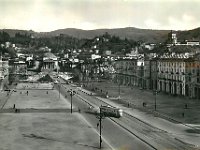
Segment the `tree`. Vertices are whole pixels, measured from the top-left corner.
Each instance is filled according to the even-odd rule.
[[[10,41],[10,35],[6,32],[2,31],[4,32],[0,32],[0,43],[4,43]]]

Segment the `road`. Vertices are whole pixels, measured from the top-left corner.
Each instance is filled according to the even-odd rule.
[[[137,146],[138,149],[145,149],[141,147],[141,143],[143,145],[147,145],[152,148],[157,149],[178,149],[182,150],[193,149],[195,148],[177,139],[166,131],[162,130],[135,118],[126,114],[126,116],[125,116],[120,119],[105,119],[106,128],[108,125],[108,132],[106,131],[104,136],[108,139],[109,143],[117,147],[122,145],[120,144],[124,144],[129,146],[129,147],[134,148]],[[85,99],[91,104],[94,106],[106,105],[105,104],[98,100],[96,96],[91,96],[82,92],[78,92],[78,95],[75,97],[79,97],[79,99]],[[121,131],[125,132],[122,128],[125,128],[127,134],[119,133],[116,134],[121,136],[119,137],[121,138],[116,139],[113,141],[109,140],[116,136],[108,133],[110,131],[115,128],[116,128],[113,132],[120,131],[121,133]],[[79,91],[81,91],[76,89],[78,88],[72,86],[63,84],[63,86],[65,90],[72,89]],[[132,137],[134,137],[134,141],[138,141],[134,143],[133,144],[133,140],[130,141],[132,141],[131,145],[129,145],[130,143],[125,139],[129,138],[127,139],[131,138],[126,136],[126,134],[131,136]],[[73,102],[74,104],[75,102],[77,106],[81,105],[75,101],[77,99],[73,98],[75,99]],[[121,127],[118,126],[118,128],[114,127],[116,126],[116,124],[120,125]],[[115,143],[119,144],[120,145],[115,145]],[[107,121],[111,123],[107,124]],[[81,109],[85,109],[84,107]],[[114,121],[115,123],[112,122]]]
[[[114,122],[110,119],[109,118],[105,118],[102,122],[102,127],[103,125],[102,131],[103,139],[106,140],[113,149],[117,149],[138,150],[148,150],[155,149],[149,145],[143,141],[126,130],[119,125]],[[84,112],[89,108],[89,104],[88,104],[82,100],[82,95],[79,91],[78,93],[80,93],[73,96],[73,106],[75,107],[74,110],[77,110],[78,106],[81,110],[81,113],[87,121],[95,127],[97,128],[97,132],[100,129],[98,128],[97,127],[98,119],[94,115],[86,113]],[[76,92],[77,91],[76,87],[74,87],[68,84],[64,84],[64,83],[61,79],[61,85],[59,89],[59,84],[55,85],[55,86],[63,95],[67,96],[68,101],[70,101],[70,95],[68,91],[73,88]],[[98,104],[97,100],[95,104],[96,106],[100,106],[100,103]],[[90,95],[88,98],[89,99],[90,98],[91,99]]]

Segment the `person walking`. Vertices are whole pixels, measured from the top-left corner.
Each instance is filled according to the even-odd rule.
[[[81,109],[79,107],[78,110],[79,114],[81,111]]]
[[[184,115],[185,115],[183,111],[182,116],[184,119]]]

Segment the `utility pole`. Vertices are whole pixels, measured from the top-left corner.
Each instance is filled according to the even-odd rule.
[[[120,99],[120,91],[121,93],[120,89],[121,91],[120,86],[120,79],[119,78],[121,77],[118,77],[118,96],[119,94],[118,99]]]
[[[100,109],[100,116],[99,120],[100,126],[100,150],[102,146],[102,141],[101,132],[102,124],[101,123],[102,119],[102,115],[101,108]]]
[[[60,83],[59,85],[59,100],[60,98]]]
[[[72,112],[72,96],[75,95],[75,91],[73,91],[72,88],[70,93],[71,101],[71,114]]]
[[[155,93],[155,112],[156,110],[156,101],[157,91],[156,89],[154,95]]]
[[[60,78],[58,75],[57,79],[58,78],[59,85],[58,83],[59,89],[59,100],[60,98],[60,85],[61,87]]]
[[[118,92],[119,96],[119,100],[120,98],[120,82],[119,84]]]
[[[73,92],[70,93],[71,99],[71,114],[72,112],[72,95],[73,97],[72,93]]]

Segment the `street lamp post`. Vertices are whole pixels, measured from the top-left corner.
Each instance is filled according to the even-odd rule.
[[[102,126],[101,121],[102,121],[102,117],[101,108],[100,109],[100,116],[99,121],[100,125],[99,123],[100,127],[100,148],[101,150],[102,143],[101,130]]]
[[[75,94],[75,91],[71,90],[70,92],[71,102],[71,114],[72,112],[72,96],[76,95]]]
[[[72,95],[73,97],[72,93],[73,92],[70,93],[71,99],[71,114],[72,112]]]
[[[100,106],[99,108],[100,110],[100,114],[95,117],[99,119],[99,123],[97,123],[97,127],[99,127],[99,142],[100,140],[99,145],[99,149],[101,149],[102,145],[102,119],[106,118],[105,117],[104,115],[103,117],[102,111]]]
[[[60,83],[60,78],[59,80],[60,77],[58,75],[57,79],[58,77],[59,86],[58,84],[59,90],[59,100],[60,98],[60,88],[61,84]]]
[[[156,101],[157,99],[156,98],[157,94],[157,90],[154,91],[155,97],[155,99],[154,108],[156,112],[157,106],[155,105],[157,105]]]
[[[121,77],[118,77],[118,82],[117,80],[118,84],[118,99],[120,99],[120,91],[121,93],[120,84],[120,79],[119,78]]]
[[[120,89],[121,91],[120,86],[120,82],[119,85],[118,91],[119,97],[118,97],[120,100]]]
[[[60,98],[60,82],[59,84],[59,100]]]

